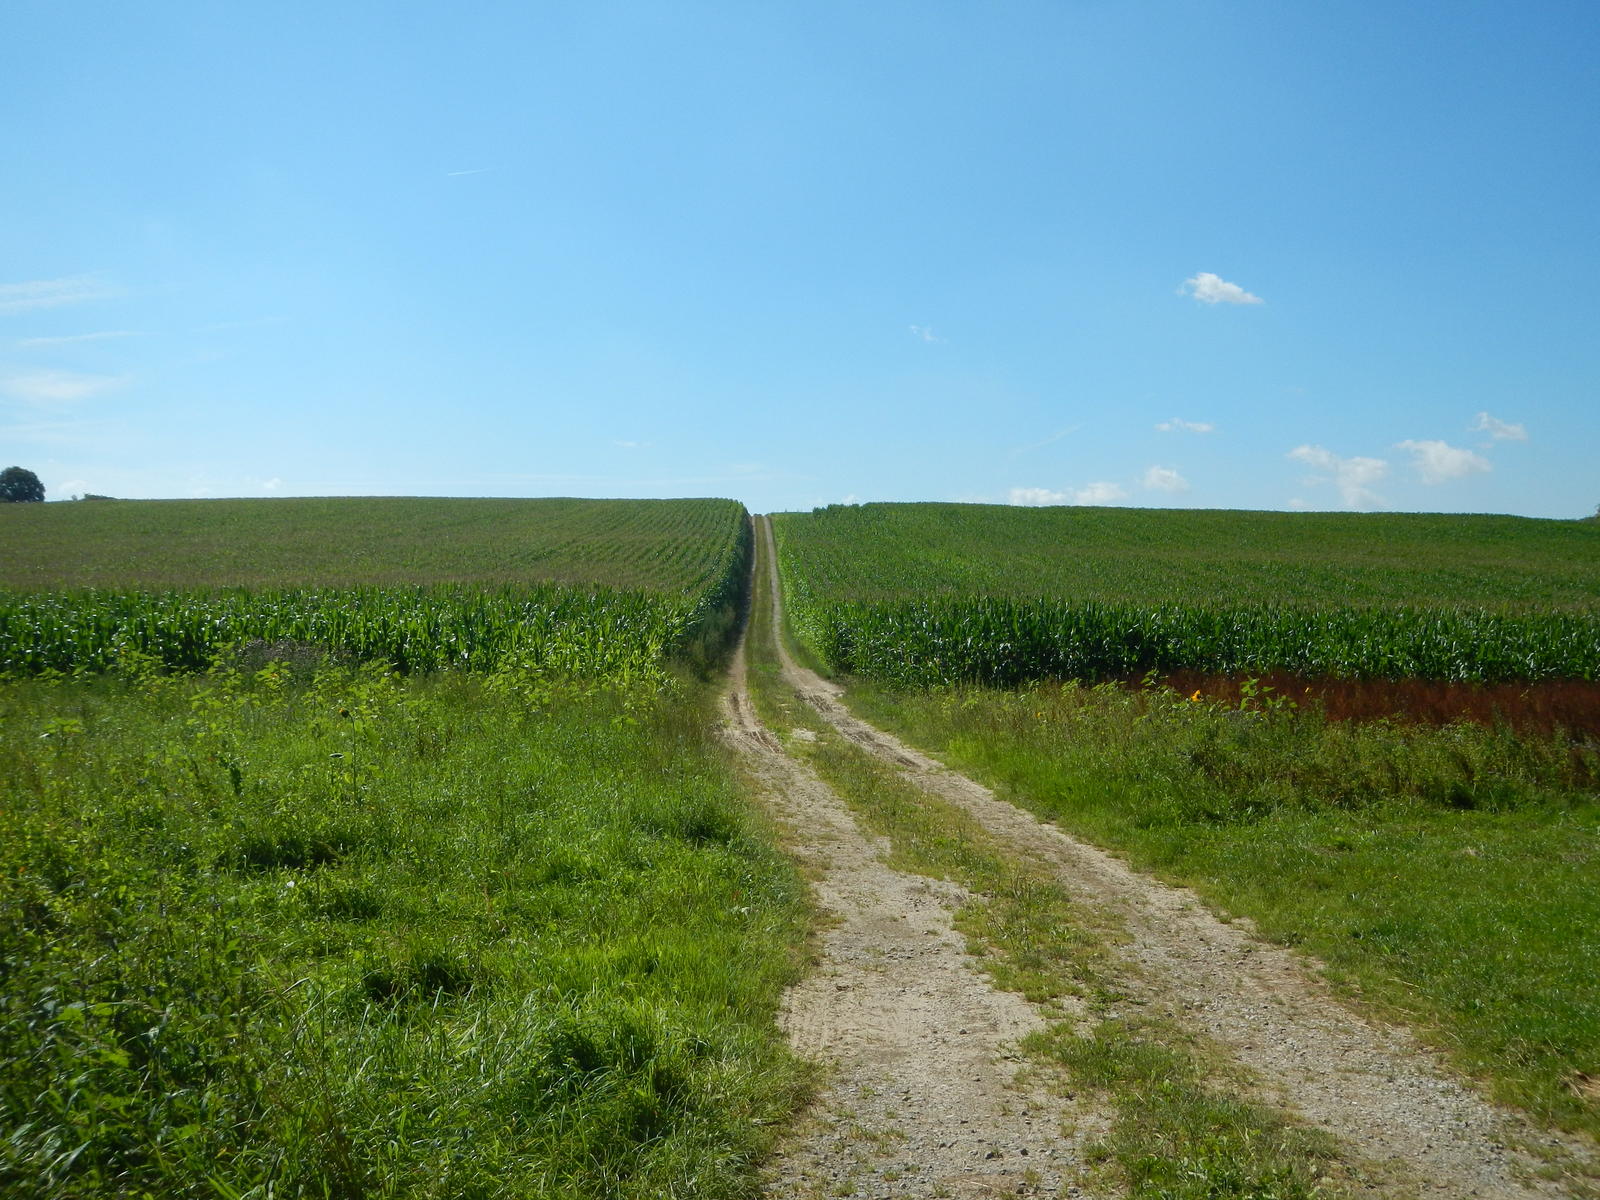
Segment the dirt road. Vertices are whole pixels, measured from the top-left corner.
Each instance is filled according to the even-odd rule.
[[[729,702],[729,723],[792,840],[792,848],[816,879],[816,899],[831,926],[821,939],[818,969],[788,998],[787,1029],[800,1052],[836,1065],[810,1124],[781,1160],[771,1194],[892,1196],[1076,1194],[1078,1144],[1061,1129],[1093,1130],[1104,1124],[1092,1113],[1061,1111],[1060,1102],[1015,1088],[1015,1039],[1042,1020],[1022,998],[996,990],[973,969],[949,923],[960,896],[952,888],[887,868],[878,842],[862,833],[842,801],[759,724],[747,696],[742,649]],[[1046,865],[1077,898],[1112,914],[1127,931],[1125,985],[1155,1011],[1168,1014],[1238,1059],[1260,1082],[1263,1097],[1335,1135],[1354,1160],[1382,1164],[1374,1194],[1528,1198],[1571,1194],[1533,1175],[1538,1161],[1510,1146],[1556,1142],[1482,1100],[1403,1030],[1374,1025],[1332,995],[1308,960],[1254,937],[1245,922],[1220,921],[1190,893],[1139,874],[1109,854],[1072,838],[848,712],[839,688],[793,662],[778,642],[782,679],[837,731],[935,797],[962,807],[1017,854]],[[769,577],[775,630],[782,627],[771,526],[760,517],[758,564]]]
[[[782,1020],[797,1051],[832,1068],[817,1102],[779,1159],[768,1194],[775,1197],[1059,1195],[1076,1173],[1076,1142],[1063,1131],[1063,1101],[1018,1085],[1016,1041],[1042,1021],[1022,997],[994,989],[972,965],[951,917],[964,898],[959,888],[885,866],[886,847],[859,827],[845,804],[807,765],[787,755],[756,717],[745,688],[742,648],[727,701],[729,728],[812,883],[823,921],[815,969],[787,995]]]

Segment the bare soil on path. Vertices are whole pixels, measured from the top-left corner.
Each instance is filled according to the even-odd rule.
[[[1354,1160],[1380,1165],[1371,1185],[1374,1194],[1522,1198],[1572,1195],[1560,1184],[1535,1177],[1540,1161],[1516,1146],[1543,1146],[1555,1157],[1590,1157],[1591,1149],[1533,1129],[1525,1119],[1490,1105],[1404,1029],[1377,1025],[1334,996],[1311,960],[1255,937],[1247,920],[1219,920],[1192,892],[1158,882],[993,795],[989,790],[854,716],[839,700],[843,690],[793,661],[777,638],[782,676],[834,729],[936,797],[960,806],[1018,853],[1048,865],[1076,898],[1114,916],[1126,931],[1127,988],[1137,1000],[1206,1038],[1243,1064],[1259,1080],[1263,1098],[1334,1134]],[[911,996],[935,967],[918,956],[938,942],[959,958],[959,945],[945,933],[898,916],[919,895],[926,913],[942,908],[929,883],[889,871],[865,845],[843,808],[828,817],[829,840],[817,849],[831,864],[818,887],[822,907],[841,916],[841,931],[852,928],[854,911],[886,924],[888,954],[910,954],[895,986]],[[791,997],[791,1030],[802,1053],[828,1052],[848,1077],[884,1030],[846,1026],[863,1015],[832,1002],[827,991],[855,989],[863,964],[853,964],[844,938],[829,937],[820,971]],[[801,777],[743,703],[746,737],[765,746],[774,795],[785,795]],[[989,991],[993,1027],[1003,1039],[1031,1027],[1026,1002]],[[774,630],[781,630],[781,605],[770,522],[757,519],[771,585]],[[913,1038],[941,1048],[965,1045],[938,1023],[914,1026]],[[918,1005],[898,1002],[888,1010],[889,1024],[918,1021]],[[982,1130],[978,1111],[962,1102],[963,1129]],[[787,802],[815,806],[802,819],[816,822],[825,806],[819,799]],[[1043,1158],[1045,1145],[1033,1144],[1033,1159]],[[963,971],[954,961],[936,970]],[[985,989],[974,976],[974,999]]]
[[[1018,1081],[1017,1040],[1043,1024],[1031,1005],[1018,995],[997,990],[973,966],[951,916],[965,898],[960,888],[886,866],[887,844],[861,831],[844,802],[805,764],[787,755],[755,715],[746,690],[741,647],[726,704],[729,733],[786,832],[787,845],[813,880],[814,901],[825,918],[814,969],[787,994],[781,1020],[797,1052],[830,1068],[816,1101],[777,1158],[766,1193],[773,1197],[960,1197],[1077,1195],[1077,1146],[1063,1127],[1065,1101]]]

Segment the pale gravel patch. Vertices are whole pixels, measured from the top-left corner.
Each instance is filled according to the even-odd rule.
[[[1534,1128],[1524,1116],[1489,1104],[1407,1030],[1375,1023],[1351,1009],[1331,992],[1316,961],[1259,939],[1247,920],[1222,921],[1189,890],[1166,885],[995,796],[990,790],[853,715],[840,700],[844,690],[794,662],[778,638],[783,679],[837,731],[939,799],[959,805],[1004,843],[1048,866],[1077,899],[1114,915],[1130,940],[1116,951],[1136,967],[1126,982],[1139,1002],[1174,1018],[1230,1053],[1260,1080],[1268,1099],[1337,1137],[1358,1158],[1381,1166],[1392,1183],[1370,1182],[1375,1192],[1518,1200],[1579,1194],[1534,1176],[1543,1161],[1517,1147],[1541,1147],[1552,1159],[1596,1163],[1594,1146]],[[773,577],[774,629],[781,629],[781,604],[770,521],[760,519]]]

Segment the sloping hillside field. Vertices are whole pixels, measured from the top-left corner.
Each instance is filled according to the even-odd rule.
[[[728,1196],[742,1193],[769,1131],[791,1108],[797,1075],[773,1021],[800,922],[793,872],[751,818],[716,744],[706,671],[732,631],[749,552],[744,509],[734,501],[288,501],[6,505],[0,517],[0,899],[0,1194],[10,1197]]]
[[[1287,671],[1300,676],[1488,681],[1600,677],[1600,525],[1517,518],[1394,514],[1299,514],[876,503],[774,517],[795,631],[835,667],[890,683],[915,685],[964,681],[1008,685],[1043,679],[1126,677],[1184,670],[1240,675]]]
[[[140,655],[183,670],[203,667],[219,649],[242,642],[312,646],[410,671],[456,666],[487,670],[511,658],[548,663],[578,674],[649,670],[666,653],[683,651],[696,641],[726,636],[747,553],[743,507],[732,501],[438,500],[428,499],[289,499],[268,501],[173,501],[20,506],[3,514],[6,552],[0,559],[0,672],[99,670]]]
[[[1600,995],[1593,986],[1600,955],[1600,686],[1600,525],[1469,516],[1329,515],[987,507],[921,504],[833,508],[772,518],[796,639],[845,681],[851,706],[1063,828],[1198,891],[1227,912],[1250,916],[1268,937],[1307,949],[1372,1006],[1415,1023],[1493,1092],[1553,1123],[1600,1134]],[[1367,687],[1377,720],[1338,721],[1324,695]],[[1179,670],[1229,675],[1225,689],[1163,683]],[[1488,703],[1413,713],[1413,696],[1446,700],[1462,692]],[[1541,688],[1562,693],[1567,707],[1524,721]],[[1292,690],[1260,678],[1272,671],[1294,672]]]

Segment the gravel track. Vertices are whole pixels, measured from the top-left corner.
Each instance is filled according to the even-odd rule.
[[[1042,1026],[1042,1019],[1021,996],[997,990],[975,969],[951,920],[965,896],[959,887],[887,867],[887,842],[862,832],[845,804],[807,765],[788,756],[756,716],[745,688],[742,648],[725,703],[729,736],[786,832],[786,843],[813,881],[813,898],[824,917],[813,970],[786,995],[781,1020],[797,1052],[829,1067],[817,1101],[775,1159],[765,1194],[772,1197],[960,1197],[1076,1195],[1077,1147],[1062,1100],[1018,1080],[1017,1039]]]

